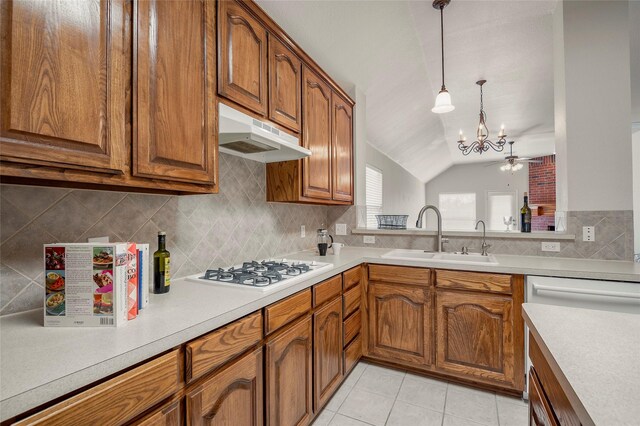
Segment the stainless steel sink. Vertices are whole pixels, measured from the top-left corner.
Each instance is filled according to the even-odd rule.
[[[499,264],[493,255],[483,256],[478,253],[460,254],[462,253],[444,253],[428,252],[420,250],[395,249],[381,256],[382,258],[420,261],[441,262],[446,263],[469,264],[496,265]]]

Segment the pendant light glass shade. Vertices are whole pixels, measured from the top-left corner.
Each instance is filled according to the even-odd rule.
[[[451,97],[448,91],[446,89],[440,91],[436,98],[435,102],[435,106],[432,108],[432,112],[437,113],[445,113],[453,111],[456,107],[451,104]]]

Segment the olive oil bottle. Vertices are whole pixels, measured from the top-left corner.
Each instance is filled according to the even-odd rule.
[[[530,207],[528,205],[528,194],[526,191],[524,194],[524,204],[520,211],[521,215],[521,232],[530,233],[531,231],[531,220],[532,216]]]
[[[158,294],[167,293],[170,289],[170,252],[166,250],[166,232],[158,232],[158,250],[154,252],[154,293]]]

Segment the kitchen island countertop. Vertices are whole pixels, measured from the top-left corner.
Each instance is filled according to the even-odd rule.
[[[523,315],[531,332],[580,421],[584,425],[636,425],[640,416],[640,315],[527,303],[523,307]]]
[[[640,264],[625,262],[496,255],[499,265],[474,265],[427,261],[411,261],[380,258],[390,249],[345,247],[340,256],[319,257],[312,251],[289,254],[287,258],[331,262],[334,266],[321,274],[291,286],[268,292],[260,292],[202,284],[181,279],[173,282],[171,292],[165,295],[151,295],[150,304],[137,319],[119,328],[43,328],[42,309],[0,317],[0,422],[102,379],[240,318],[248,314],[364,262],[371,263],[516,274],[585,278],[640,282]]]

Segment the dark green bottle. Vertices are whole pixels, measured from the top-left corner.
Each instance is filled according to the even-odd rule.
[[[166,232],[158,232],[158,250],[154,252],[154,293],[158,294],[167,293],[170,289],[170,252],[166,250]]]
[[[531,221],[532,215],[530,207],[528,205],[528,194],[526,191],[524,194],[524,204],[520,211],[521,215],[521,232],[530,233],[531,231]]]

